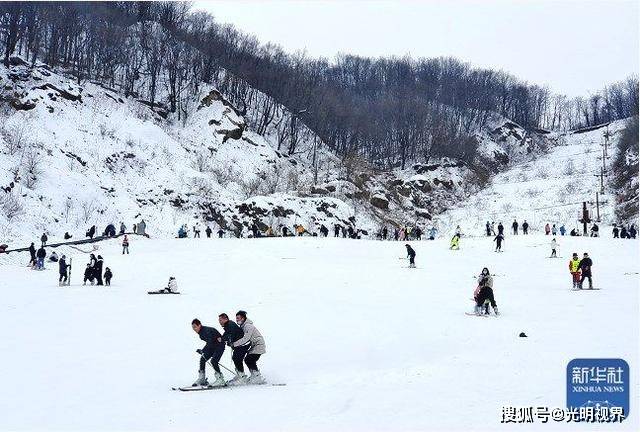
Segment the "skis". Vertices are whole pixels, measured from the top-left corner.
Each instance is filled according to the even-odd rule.
[[[477,315],[476,313],[466,312],[465,311],[465,315],[470,316],[478,317],[482,317],[486,318],[493,317],[497,318],[498,316],[499,315],[491,314],[485,314]]]
[[[577,288],[571,288],[570,291],[591,291],[600,290],[600,288],[581,288],[583,289]]]
[[[253,384],[233,385],[211,386],[213,385],[199,386],[173,387],[172,386],[171,390],[176,391],[190,392],[195,391],[201,391],[212,390],[237,388],[257,386],[262,386],[277,387],[286,386],[286,383],[261,383],[259,384]]]
[[[148,294],[182,294],[179,292],[167,291],[163,290],[159,290],[157,291],[148,291]]]

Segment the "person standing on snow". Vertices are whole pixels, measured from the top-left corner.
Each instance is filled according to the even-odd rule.
[[[560,230],[561,237],[562,236],[564,236],[566,232],[566,228],[565,228],[564,224],[562,224],[559,230]]]
[[[494,240],[496,243],[496,247],[495,252],[501,252],[502,243],[504,240],[504,235],[501,233],[499,233],[494,239]]]
[[[551,230],[550,225],[547,223],[545,226],[545,235],[549,235]]]
[[[493,279],[487,267],[484,267],[478,279],[478,287],[473,295],[476,302],[475,311],[476,315],[489,314],[489,303],[493,309],[495,314],[499,316],[499,314],[493,291]]]
[[[580,279],[579,288],[582,289],[582,286],[585,279],[588,279],[589,283],[589,289],[593,289],[592,276],[591,268],[593,264],[592,260],[588,255],[588,253],[584,253],[583,258],[579,264],[579,268],[582,274]]]
[[[240,347],[248,343],[250,347],[244,359],[244,361],[248,368],[250,373],[248,380],[249,384],[261,384],[265,382],[264,378],[261,375],[257,366],[257,362],[262,354],[266,354],[266,345],[263,337],[250,319],[248,319],[245,311],[239,310],[236,315],[236,323],[244,333],[243,337],[232,344],[232,347]]]
[[[96,277],[97,281],[96,285],[100,286],[104,285],[103,282],[102,275],[103,263],[103,259],[101,255],[98,255],[94,268],[94,276]]]
[[[84,275],[83,285],[86,285],[86,282],[89,281],[91,285],[94,285],[94,271],[93,267],[91,263],[88,263],[85,270]]]
[[[569,263],[569,270],[572,276],[573,285],[573,289],[580,289],[580,264],[581,260],[579,258],[577,253],[573,253],[572,258]]]
[[[59,285],[61,286],[67,283],[68,277],[67,271],[69,266],[66,262],[66,256],[64,255],[63,254],[59,260]]]
[[[619,230],[618,228],[614,223],[613,228],[613,238],[619,238]],[[33,243],[32,244],[33,246]]]
[[[498,228],[498,234],[504,235],[504,227],[502,223],[500,222],[499,221]]]
[[[514,235],[518,235],[518,223],[516,219],[515,218],[512,224],[513,233]]]
[[[122,243],[123,250],[122,253],[124,255],[126,250],[126,254],[129,254],[129,240],[127,235],[125,233]]]
[[[491,236],[491,227],[489,221],[486,222],[486,228],[485,226],[486,232],[486,236]]]
[[[210,238],[212,233],[212,229],[207,225],[206,229],[205,230],[205,231],[207,238]]]
[[[120,227],[120,234],[125,234],[126,230],[126,226],[125,226],[124,222],[121,222]]]
[[[528,231],[529,225],[525,218],[525,220],[522,225],[523,233],[523,235],[528,235]]]
[[[112,280],[113,275],[109,267],[108,266],[105,270],[104,276],[105,280],[105,284],[106,286],[110,286],[111,278]]]
[[[37,259],[36,256],[36,250],[33,242],[32,242],[29,248],[30,258],[29,266],[33,268],[35,268]]]
[[[450,250],[459,250],[459,248],[460,234],[456,233],[452,238],[450,244]]]
[[[46,234],[47,233],[43,233],[41,237],[41,243],[42,247],[46,246],[47,240],[48,242],[48,238]]]
[[[43,245],[38,250],[36,254],[37,258],[37,267],[35,267],[39,270],[44,270],[44,262],[46,255],[46,251]]]
[[[411,268],[415,268],[415,259],[416,253],[414,249],[408,244],[405,245],[407,251],[407,255],[409,259],[409,267]]]
[[[556,238],[553,238],[551,242],[551,248],[552,250],[550,258],[557,258],[557,252],[558,244],[556,240]]]
[[[557,235],[557,229],[555,224],[553,224],[551,230],[552,235],[555,236]]]
[[[247,378],[244,372],[243,361],[244,357],[251,347],[248,342],[243,345],[235,346],[235,343],[244,336],[243,330],[234,322],[229,319],[227,313],[221,313],[218,318],[219,323],[224,330],[222,337],[222,339],[226,344],[232,348],[232,360],[235,366],[236,376],[229,381],[228,384],[246,384]]]

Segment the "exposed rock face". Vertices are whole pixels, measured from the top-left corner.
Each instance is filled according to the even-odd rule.
[[[387,210],[389,207],[389,201],[385,196],[380,194],[375,194],[377,195],[372,196],[370,200],[371,204],[376,207],[383,210]]]

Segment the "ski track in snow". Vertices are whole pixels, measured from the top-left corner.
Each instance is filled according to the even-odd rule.
[[[2,300],[0,304],[0,379],[5,389],[0,395],[0,430],[210,430],[323,430],[375,431],[390,430],[577,430],[573,423],[500,424],[502,405],[564,407],[566,364],[573,358],[621,357],[630,364],[633,402],[640,390],[638,374],[638,277],[626,274],[638,268],[637,241],[559,237],[563,259],[548,260],[547,236],[533,236],[508,237],[505,253],[495,255],[490,238],[462,238],[460,252],[448,251],[448,240],[413,242],[418,269],[406,269],[403,243],[312,238],[262,239],[131,239],[131,255],[121,256],[118,241],[102,243],[99,252],[115,274],[112,287],[80,286],[86,255],[73,251],[72,287],[57,287],[57,264],[40,273],[19,265],[15,253],[9,261],[0,256]],[[286,387],[256,387],[210,392],[180,393],[169,388],[191,383],[198,371],[196,349],[203,345],[189,326],[194,316],[217,328],[218,313],[234,314],[239,309],[247,310],[266,340],[267,352],[258,363],[268,381],[288,383]],[[496,319],[478,319],[464,315],[474,307],[470,299],[475,286],[471,277],[486,266],[495,274],[495,294],[502,316]],[[594,283],[603,290],[586,294],[571,292],[567,261],[572,252],[589,252],[594,261]],[[172,274],[183,296],[148,296],[146,291],[161,288]],[[620,425],[607,425],[607,430],[638,430],[638,407],[632,402],[630,418]],[[222,363],[231,368],[229,351],[224,353]],[[599,429],[598,425],[584,426],[585,431]],[[26,263],[28,254],[17,255]],[[517,337],[523,330],[529,338]]]

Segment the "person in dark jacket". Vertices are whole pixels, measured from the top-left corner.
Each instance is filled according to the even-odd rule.
[[[89,237],[91,240],[94,236],[96,231],[96,226],[94,225],[87,231],[86,236]]]
[[[207,238],[210,238],[212,233],[212,230],[208,225],[205,230],[205,231]]]
[[[526,235],[528,235],[528,231],[529,225],[527,221],[525,219],[522,225],[523,234]]]
[[[64,237],[65,240],[68,240],[72,238],[72,234],[71,236],[68,232],[65,232]]]
[[[613,229],[613,238],[619,238],[619,231],[618,227],[614,224]]]
[[[585,279],[588,279],[589,283],[589,289],[593,289],[592,278],[592,272],[591,270],[593,263],[591,259],[588,255],[588,253],[584,253],[583,258],[580,262],[579,267],[581,271],[581,277],[579,285],[579,288],[582,289],[582,286]]]
[[[631,239],[635,239],[637,234],[637,229],[636,231],[635,225],[632,224],[629,229],[629,235]]]
[[[222,228],[217,231],[218,235],[219,238],[223,238],[224,232],[224,231]]]
[[[498,225],[498,234],[504,234],[504,227],[502,223],[500,222]]]
[[[416,253],[414,249],[408,244],[405,244],[406,249],[407,251],[407,255],[409,259],[409,267],[411,268],[415,268],[415,259]]]
[[[334,237],[338,238],[339,236],[340,238],[340,226],[338,224],[334,224]]]
[[[416,226],[415,233],[416,240],[420,241],[422,236],[422,232],[421,228],[417,227]]]
[[[199,358],[199,375],[193,386],[204,385],[209,385],[206,375],[206,362],[210,360],[215,372],[216,380],[210,385],[215,386],[224,386],[226,383],[219,367],[219,362],[224,352],[225,346],[222,335],[213,327],[203,326],[197,318],[192,321],[192,329],[198,334],[200,339],[205,342],[205,346],[201,349],[195,351],[202,356]]]
[[[486,232],[487,237],[488,236],[491,236],[491,227],[489,221],[487,221],[486,224],[485,228]]]
[[[43,270],[44,268],[44,262],[46,255],[46,251],[43,246],[39,248],[36,254],[37,258],[37,267],[35,267],[39,270]]]
[[[514,235],[518,235],[518,224],[517,220],[514,219],[513,223],[512,224],[513,231]]]
[[[229,320],[227,313],[221,313],[218,318],[220,326],[225,330],[222,336],[222,340],[228,345],[231,346],[245,335],[243,331],[235,322]],[[232,347],[233,352],[232,357],[236,371],[236,373],[244,371],[243,360],[251,345],[247,344],[236,347]]]
[[[110,282],[113,276],[113,275],[109,267],[108,266],[105,270],[104,276],[105,280],[105,284],[106,286],[110,286]]]
[[[97,281],[97,285],[100,286],[104,285],[103,282],[102,275],[103,263],[103,259],[101,255],[98,255],[94,268],[94,277],[95,275]]]
[[[47,233],[43,233],[41,237],[41,242],[43,247],[46,246],[47,240],[48,242],[48,238],[46,234]]]
[[[85,270],[84,275],[83,285],[86,285],[86,282],[89,281],[91,285],[94,285],[94,270],[92,264],[88,263]]]
[[[58,262],[59,264],[59,285],[63,285],[67,283],[68,277],[67,271],[69,266],[66,262],[66,256],[62,255]]]
[[[495,252],[501,252],[502,243],[504,240],[504,236],[499,230],[499,234],[494,238],[494,240],[496,243],[496,247]]]
[[[495,315],[499,314],[493,291],[493,279],[487,267],[484,267],[478,279],[478,287],[474,295],[474,299],[476,302],[475,313],[478,315],[489,314],[489,304],[493,308]]]
[[[37,258],[36,257],[36,250],[33,242],[32,242],[29,248],[30,257],[30,261],[29,264],[31,267],[35,267]]]
[[[626,227],[622,226],[622,227],[620,231],[620,238],[626,239],[628,236],[627,232]]]

